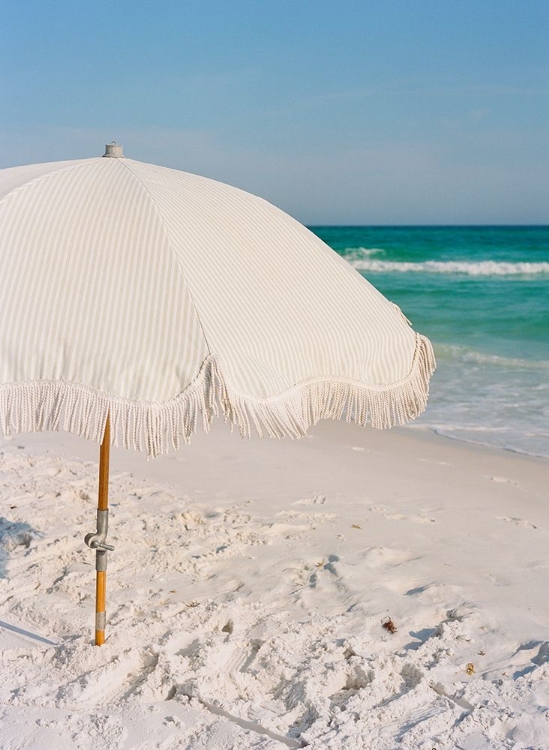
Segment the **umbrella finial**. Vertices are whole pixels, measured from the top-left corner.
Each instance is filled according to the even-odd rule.
[[[122,145],[117,144],[116,141],[112,141],[111,144],[106,144],[105,149],[104,157],[119,158],[124,158]]]

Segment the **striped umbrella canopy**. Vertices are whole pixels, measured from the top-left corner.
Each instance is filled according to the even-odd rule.
[[[329,247],[297,221],[257,196],[204,177],[124,158],[120,146],[110,145],[103,157],[0,169],[0,418],[3,434],[62,428],[92,440],[144,450],[152,457],[188,442],[200,423],[206,430],[214,416],[220,413],[245,436],[254,431],[274,437],[300,437],[321,418],[341,418],[382,429],[415,418],[425,409],[434,359],[430,341],[413,330],[400,311]],[[98,526],[97,544],[107,546]]]

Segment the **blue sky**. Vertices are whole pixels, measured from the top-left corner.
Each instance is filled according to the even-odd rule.
[[[0,15],[0,166],[102,155],[105,142],[122,142],[127,156],[209,176],[257,193],[308,224],[549,223],[549,3],[545,0],[390,0],[379,2],[347,0],[181,0],[173,2],[3,0]]]

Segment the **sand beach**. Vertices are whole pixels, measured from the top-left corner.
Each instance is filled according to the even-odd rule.
[[[45,3],[32,0],[2,5],[0,161],[0,750],[549,750],[549,285],[548,2],[370,3],[297,2]]]
[[[116,448],[111,456],[111,542],[116,546],[109,563],[107,643],[101,648],[93,647],[94,555],[83,543],[83,535],[94,528],[97,446],[65,433],[20,435],[1,440],[1,522],[0,638],[2,667],[0,733],[3,750],[82,750],[100,745],[107,750],[334,748],[339,750],[549,748],[549,606],[546,587],[549,562],[548,460],[453,441],[416,426],[380,432],[338,422],[321,422],[302,441],[242,440],[220,422],[180,452],[148,461],[142,455]]]

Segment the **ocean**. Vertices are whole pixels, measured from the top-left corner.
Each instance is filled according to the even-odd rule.
[[[414,424],[453,438],[549,458],[549,226],[466,226],[402,227],[315,226],[309,228],[348,261],[389,299],[399,305],[418,331],[428,336],[433,343],[438,365],[432,380],[428,409]]]

